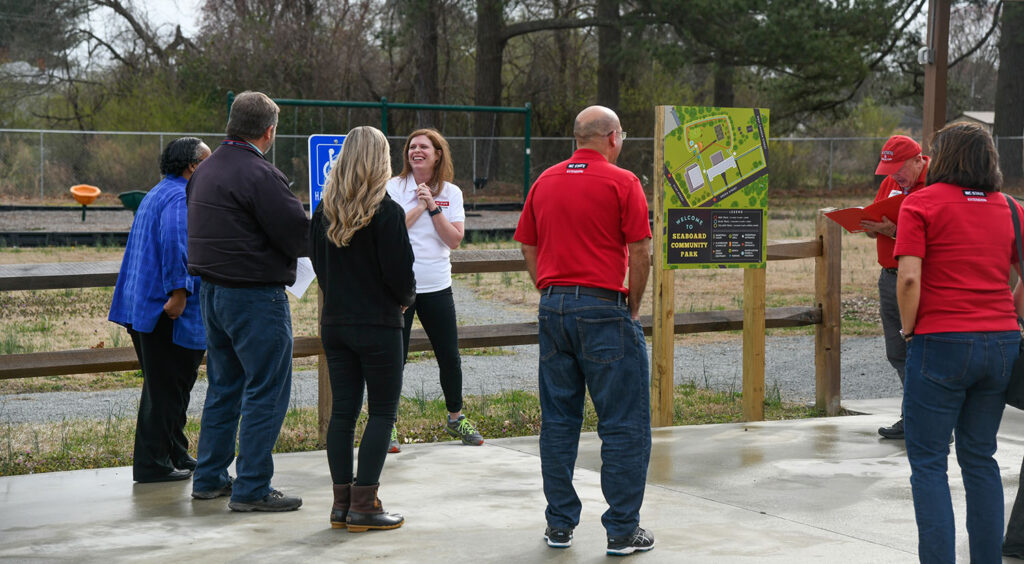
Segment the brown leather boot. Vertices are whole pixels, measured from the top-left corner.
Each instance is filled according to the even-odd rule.
[[[351,503],[347,517],[347,527],[350,532],[363,532],[370,529],[378,530],[396,529],[404,523],[404,518],[400,515],[385,512],[377,495],[379,484],[360,486],[353,484],[351,488]]]
[[[346,528],[346,518],[349,511],[351,484],[333,484],[334,501],[330,516],[330,520],[332,528]]]

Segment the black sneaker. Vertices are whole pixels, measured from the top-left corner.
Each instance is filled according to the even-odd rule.
[[[277,490],[272,490],[266,495],[260,499],[248,502],[240,502],[232,500],[228,504],[229,509],[238,512],[260,511],[267,512],[276,512],[296,510],[302,505],[302,501],[300,497],[294,496],[288,496]]]
[[[890,427],[882,427],[878,429],[878,434],[884,438],[889,439],[904,439],[904,421],[902,417]]]
[[[654,548],[655,540],[652,534],[638,526],[632,533],[622,536],[608,536],[607,555],[628,555],[638,551],[648,551]]]
[[[562,528],[552,527],[548,526],[545,531],[544,537],[549,547],[558,548],[566,548],[571,546],[573,535],[573,528]]]
[[[198,491],[194,489],[191,495],[194,499],[207,500],[231,495],[232,491],[233,478],[229,476],[227,484],[215,490],[203,491]]]

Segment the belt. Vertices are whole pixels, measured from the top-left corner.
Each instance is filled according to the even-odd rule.
[[[622,293],[617,291],[601,288],[597,288],[582,286],[548,286],[541,291],[546,295],[557,294],[572,294],[589,296],[618,301],[621,300],[624,302],[626,296]]]
[[[883,267],[882,270],[887,273],[890,274],[897,274],[898,272],[898,268],[894,267]]]

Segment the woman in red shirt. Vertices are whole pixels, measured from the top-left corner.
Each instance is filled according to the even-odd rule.
[[[1012,296],[1007,282],[1010,265],[1015,261],[1014,232],[1008,202],[999,191],[1002,179],[991,134],[979,126],[957,122],[937,132],[932,141],[933,160],[927,175],[927,187],[908,196],[901,206],[894,254],[899,259],[897,291],[903,336],[908,342],[904,398],[905,438],[919,538],[920,562],[955,562],[954,518],[947,474],[950,433],[955,430],[957,459],[961,469],[966,494],[970,560],[976,563],[1000,562],[1003,527],[1003,489],[998,465],[993,457],[1010,372],[1018,354],[1020,335],[1016,320],[1022,304],[1020,286]]]

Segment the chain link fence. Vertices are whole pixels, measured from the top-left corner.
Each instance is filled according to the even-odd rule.
[[[11,199],[66,199],[70,185],[91,184],[112,195],[131,190],[147,190],[160,180],[158,158],[167,141],[186,135],[198,137],[215,149],[225,136],[221,133],[80,131],[0,129],[0,197]],[[875,184],[874,170],[884,137],[857,137],[849,138],[771,138],[769,156],[771,190],[833,190],[855,188],[871,189]],[[498,201],[507,202],[522,201],[524,194],[524,140],[520,137],[449,137],[455,168],[456,184],[462,188],[468,202]],[[307,136],[279,134],[268,158],[292,180],[291,189],[304,200],[309,199]],[[636,173],[650,196],[652,192],[653,139],[628,137],[617,164]],[[574,149],[573,138],[535,137],[531,140],[530,182],[546,168],[569,157]],[[401,169],[404,137],[391,135],[392,159],[396,173]],[[1020,152],[1024,137],[1004,137],[996,140],[998,144],[1013,143]]]

